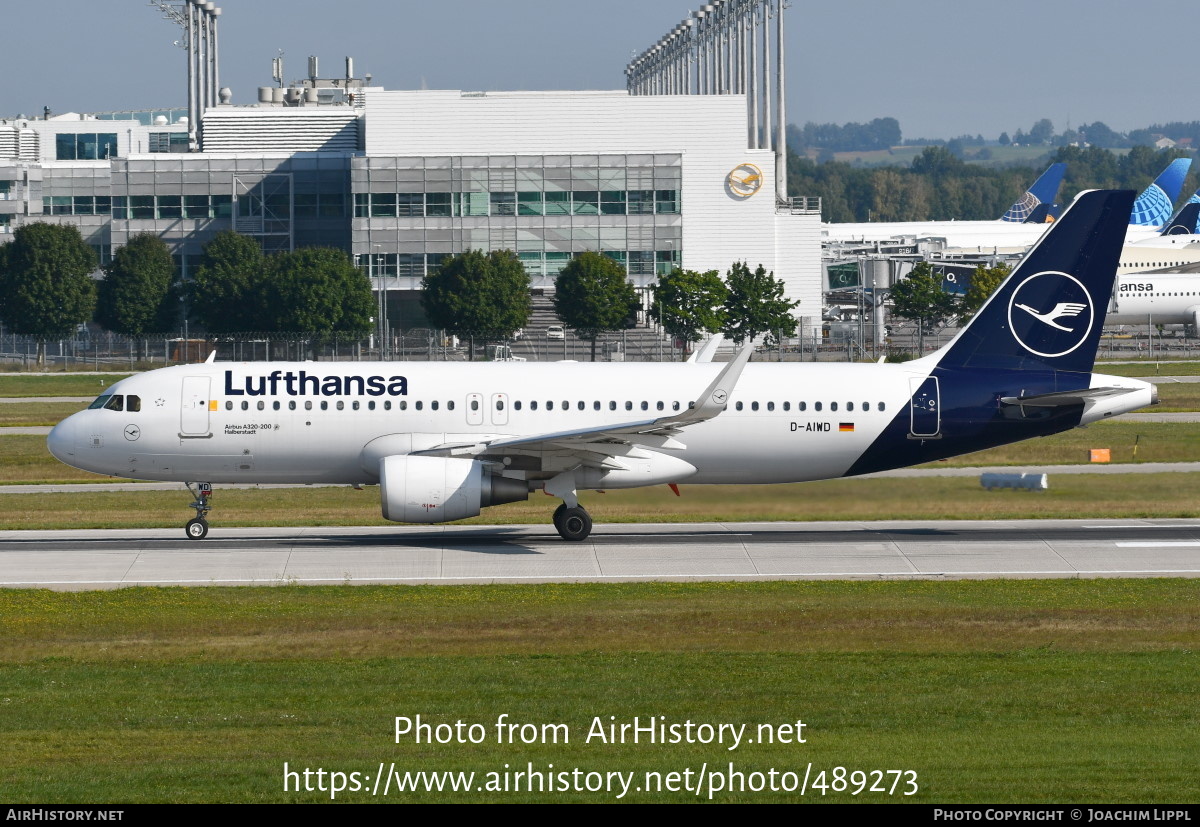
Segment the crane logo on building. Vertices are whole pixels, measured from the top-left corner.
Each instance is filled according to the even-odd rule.
[[[748,198],[756,194],[763,187],[763,175],[761,169],[752,163],[742,163],[733,169],[727,176],[727,184],[731,192],[735,195],[742,198]]]

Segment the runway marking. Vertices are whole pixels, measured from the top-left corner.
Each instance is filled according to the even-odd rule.
[[[1151,525],[1151,524],[1143,524],[1139,525],[1087,525],[1080,527],[1084,529],[1097,529],[1101,530],[1112,529],[1168,529],[1195,528],[1194,524]]]
[[[579,575],[568,579],[554,578],[544,575],[476,576],[376,577],[350,578],[349,584],[366,585],[385,583],[425,583],[435,581],[459,582],[476,580],[489,582],[508,580],[559,582],[586,582],[600,580],[630,580],[725,579],[750,580],[757,579],[782,580],[821,578],[900,578],[921,579],[949,577],[1065,576],[1074,577],[1128,575],[1200,575],[1200,569],[1106,570],[1068,570],[961,571],[919,572],[906,571],[865,573],[853,571],[755,575],[739,574],[671,574]],[[118,585],[128,586],[174,584],[248,584],[262,586],[283,586],[298,583],[325,583],[346,584],[345,576],[334,578],[296,578],[282,577],[274,580],[258,579],[126,580],[24,581],[0,582],[0,587],[65,585],[69,586]]]
[[[1153,548],[1176,547],[1200,547],[1200,541],[1180,541],[1176,542],[1168,541],[1146,541],[1142,542],[1119,542],[1115,544],[1119,548]]]

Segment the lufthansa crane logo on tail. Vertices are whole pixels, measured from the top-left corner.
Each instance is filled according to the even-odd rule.
[[[1076,277],[1057,271],[1045,271],[1033,275],[1023,281],[1014,291],[1009,301],[1008,318],[1010,329],[1018,344],[1032,354],[1048,358],[1058,357],[1071,353],[1086,341],[1095,323],[1094,304],[1088,291]]]
[[[1018,303],[1016,307],[1024,310],[1034,317],[1057,329],[1068,332],[1073,332],[1073,328],[1058,324],[1056,320],[1062,318],[1079,316],[1088,307],[1084,303],[1060,302],[1049,313],[1040,313],[1030,306]]]

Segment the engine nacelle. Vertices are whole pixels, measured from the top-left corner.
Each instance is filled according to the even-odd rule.
[[[400,455],[383,457],[379,465],[382,512],[384,519],[399,522],[424,523],[443,523],[477,516],[483,507],[528,499],[529,491],[527,482],[486,473],[483,463],[468,459]]]

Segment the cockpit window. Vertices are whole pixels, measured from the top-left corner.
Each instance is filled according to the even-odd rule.
[[[139,396],[135,395],[128,395],[126,398],[126,410],[129,412],[140,412],[141,406],[141,401]]]
[[[106,394],[100,396],[91,403],[88,409],[104,409],[116,411],[122,411],[126,410],[126,397],[122,395]],[[140,397],[132,395],[128,397],[129,402],[128,410],[135,412],[140,411]]]

